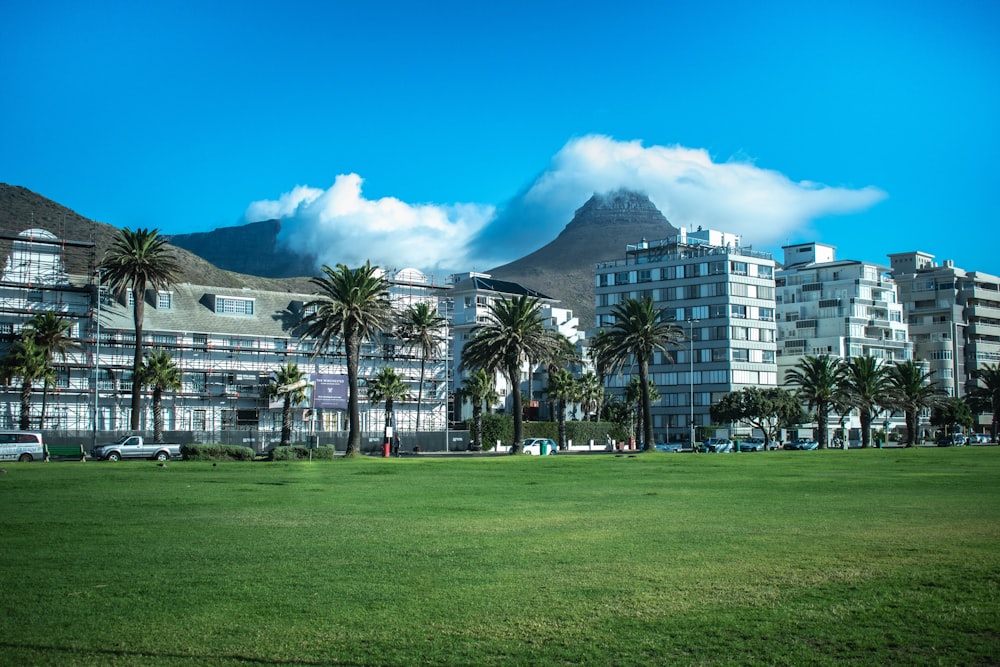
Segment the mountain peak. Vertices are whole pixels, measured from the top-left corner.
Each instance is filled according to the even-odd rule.
[[[603,193],[596,193],[581,207],[575,211],[577,215],[598,210],[609,211],[628,211],[632,210],[657,211],[655,205],[651,202],[646,194],[625,189],[620,189]]]

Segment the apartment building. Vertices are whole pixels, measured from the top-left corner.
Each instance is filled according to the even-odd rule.
[[[897,295],[897,286],[887,267],[860,261],[835,259],[835,247],[815,242],[784,246],[785,267],[776,272],[776,292],[778,319],[778,357],[779,379],[782,383],[786,373],[804,356],[832,355],[846,359],[858,356],[871,356],[891,363],[913,359],[913,344],[909,340],[901,302]]]
[[[1000,278],[980,272],[969,272],[955,266],[951,259],[937,265],[932,254],[917,251],[889,254],[892,273],[898,285],[916,357],[927,361],[936,381],[951,397],[964,397],[975,384],[970,373],[986,364],[1000,363]]]
[[[579,329],[579,322],[571,310],[559,306],[559,301],[515,282],[493,279],[489,273],[467,272],[452,275],[449,296],[453,311],[452,377],[456,379],[453,387],[460,388],[469,371],[459,371],[464,347],[472,337],[476,327],[490,322],[490,308],[499,299],[526,296],[538,299],[542,307],[542,316],[547,329],[560,333],[582,350],[583,333]],[[527,419],[547,419],[543,397],[548,378],[544,364],[524,364],[521,380],[522,399]],[[500,400],[493,408],[499,411],[509,411],[511,404],[511,389],[508,379],[498,375],[496,389]],[[452,418],[457,422],[471,418],[472,406],[456,400]]]
[[[657,440],[688,441],[696,428],[710,426],[709,407],[727,393],[751,386],[775,386],[777,381],[775,305],[775,263],[771,255],[742,245],[738,235],[700,228],[692,233],[681,229],[679,235],[668,239],[627,245],[624,258],[597,264],[595,271],[596,314],[599,328],[613,325],[613,307],[629,298],[651,298],[657,308],[664,309],[692,341],[669,354],[657,353],[650,367],[650,375],[662,399],[653,406],[653,424]],[[627,370],[621,375],[606,379],[609,391],[621,396],[631,377]],[[708,433],[697,431],[696,438],[707,437]]]
[[[312,341],[298,337],[296,329],[314,295],[216,287],[183,283],[147,292],[143,334],[145,349],[166,349],[182,371],[182,389],[164,396],[165,430],[177,432],[181,438],[203,442],[223,441],[266,449],[280,434],[280,404],[266,401],[263,390],[280,364],[293,362],[325,390],[295,413],[296,438],[303,440],[306,432],[317,432],[323,441],[334,442],[346,427],[346,363],[341,349],[317,353]],[[0,328],[6,350],[32,315],[50,310],[71,322],[70,336],[82,347],[56,363],[56,385],[45,395],[45,431],[110,435],[130,428],[132,371],[135,334],[129,293],[116,297],[97,285],[95,275],[68,275],[63,257],[69,246],[91,253],[90,267],[96,268],[93,244],[62,241],[44,230],[32,229],[13,240],[0,283]],[[415,429],[417,387],[420,380],[420,353],[388,333],[362,347],[361,377],[372,376],[381,366],[390,365],[412,387],[410,400],[396,402],[396,427],[404,433]],[[449,342],[445,341],[425,364],[420,431],[447,431]],[[448,318],[447,286],[435,285],[414,268],[390,275],[390,298],[397,310],[422,300],[440,304],[440,313]],[[0,387],[0,426],[15,427],[19,417],[18,386]],[[380,441],[384,406],[362,402],[362,427]],[[36,385],[32,397],[32,426],[39,428],[43,397],[42,387]],[[153,428],[149,398],[143,401],[142,430]]]

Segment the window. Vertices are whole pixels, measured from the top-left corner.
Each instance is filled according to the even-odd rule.
[[[731,317],[736,318],[747,318],[747,307],[743,305],[737,305],[735,304],[731,306],[730,311]]]
[[[709,262],[709,274],[714,275],[724,274],[726,271],[726,263],[722,261]]]
[[[757,265],[757,276],[760,277],[773,278],[773,267],[769,266],[761,265]]]
[[[652,279],[650,270],[646,269],[644,270],[639,270],[637,273],[637,282],[641,283],[646,282],[650,282]]]
[[[746,262],[730,261],[730,268],[732,274],[739,275],[748,275],[748,266]]]
[[[215,312],[221,314],[246,315],[254,315],[254,300],[252,299],[227,296],[216,296],[215,307]]]
[[[626,272],[619,272],[615,274],[615,285],[629,284],[629,274],[626,270]]]

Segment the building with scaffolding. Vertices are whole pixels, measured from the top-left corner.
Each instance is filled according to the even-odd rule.
[[[279,366],[292,361],[316,383],[322,379],[335,386],[347,373],[342,349],[317,351],[312,341],[297,336],[298,326],[313,295],[179,283],[147,292],[144,322],[144,349],[166,349],[181,370],[182,389],[164,396],[164,429],[170,438],[185,442],[219,442],[247,445],[262,453],[280,439],[281,405],[267,402],[264,391]],[[18,338],[26,321],[37,313],[52,312],[70,322],[69,336],[82,347],[55,361],[55,383],[48,391],[36,385],[31,398],[31,426],[45,430],[50,441],[97,442],[129,429],[131,419],[132,360],[136,338],[129,293],[114,296],[98,284],[94,243],[62,241],[43,229],[30,229],[13,238],[0,283],[0,332],[7,347]],[[421,369],[420,353],[388,332],[362,347],[360,375],[368,378],[383,366],[391,366],[411,388],[410,398],[395,403],[396,430],[420,438],[425,448],[433,448],[434,433],[447,434],[450,355],[447,327],[440,346],[424,363],[420,434],[416,433],[416,399]],[[321,444],[339,444],[346,439],[345,409],[311,399],[296,410],[293,440],[305,443],[307,434],[315,432]],[[447,286],[436,285],[415,269],[405,269],[390,275],[390,299],[397,310],[422,301],[438,305],[440,315],[450,317]],[[20,384],[16,381],[0,389],[0,428],[14,427],[18,421]],[[362,386],[362,428],[373,448],[382,441],[383,406],[366,403]],[[70,251],[87,254],[87,275],[70,275],[65,269],[65,254]],[[151,401],[146,398],[140,421],[143,431],[152,431]]]

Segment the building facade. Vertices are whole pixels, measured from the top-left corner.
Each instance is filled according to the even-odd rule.
[[[313,295],[208,286],[182,283],[146,293],[143,341],[145,350],[166,349],[181,371],[182,389],[164,394],[164,428],[185,441],[242,443],[263,452],[281,437],[281,404],[267,401],[264,390],[279,366],[291,361],[313,379],[346,377],[346,364],[342,349],[317,351],[312,341],[298,336],[297,328]],[[135,335],[130,294],[113,295],[97,284],[96,271],[89,276],[67,275],[62,258],[67,243],[42,230],[28,230],[15,239],[0,282],[0,328],[7,350],[33,315],[50,311],[72,323],[69,335],[81,348],[56,361],[55,385],[45,392],[39,382],[32,392],[31,425],[51,433],[92,434],[94,440],[129,430],[131,418],[132,363]],[[421,362],[421,354],[388,332],[362,347],[360,377],[371,377],[382,366],[391,366],[411,388],[410,398],[396,403],[396,427],[404,433],[414,433]],[[449,329],[444,328],[440,347],[425,362],[420,420],[421,432],[447,432],[450,355]],[[424,300],[439,305],[439,313],[449,318],[446,286],[436,286],[417,270],[407,269],[390,275],[390,298],[396,310]],[[308,433],[319,434],[321,442],[340,443],[347,424],[343,408],[322,408],[307,402],[295,410],[295,441],[304,442]],[[17,427],[20,383],[16,380],[1,389],[0,428]],[[362,428],[376,443],[382,439],[383,407],[365,402],[362,385]],[[143,431],[152,431],[151,400],[146,396],[140,421]]]
[[[662,399],[653,406],[653,425],[657,440],[687,441],[712,435],[702,428],[712,426],[731,431],[731,424],[711,424],[709,408],[725,394],[752,386],[776,387],[775,263],[771,255],[742,245],[739,236],[701,228],[695,232],[685,232],[665,240],[627,245],[624,259],[599,263],[595,270],[596,315],[599,328],[613,326],[613,308],[629,298],[649,298],[681,327],[691,343],[668,354],[657,353],[650,366],[650,376]],[[627,371],[606,379],[607,389],[621,398],[631,377]]]
[[[908,337],[903,305],[898,298],[896,284],[886,267],[854,260],[836,260],[834,247],[819,242],[784,246],[784,268],[776,272],[776,295],[778,319],[778,359],[779,383],[784,383],[785,375],[804,356],[832,355],[847,360],[853,357],[870,356],[892,363],[913,359],[913,346]]]
[[[1000,278],[980,272],[969,272],[955,266],[951,260],[936,264],[933,255],[922,252],[889,254],[893,277],[898,284],[916,357],[927,361],[937,383],[952,397],[963,397],[976,385],[970,374],[987,364],[1000,363]]]
[[[448,296],[453,308],[452,376],[455,380],[455,388],[460,388],[470,372],[459,370],[464,347],[471,339],[476,328],[491,321],[491,307],[500,299],[527,296],[540,300],[545,327],[564,336],[582,351],[583,334],[579,330],[579,323],[572,310],[560,307],[558,301],[532,289],[514,282],[498,280],[485,273],[469,272],[451,275],[451,287]],[[545,365],[537,363],[523,365],[521,381],[522,400],[527,419],[547,418],[542,398],[548,381]],[[510,410],[512,401],[511,387],[506,377],[498,374],[495,386],[500,400],[491,409],[501,412]],[[456,400],[452,419],[459,423],[471,418],[472,405]]]

